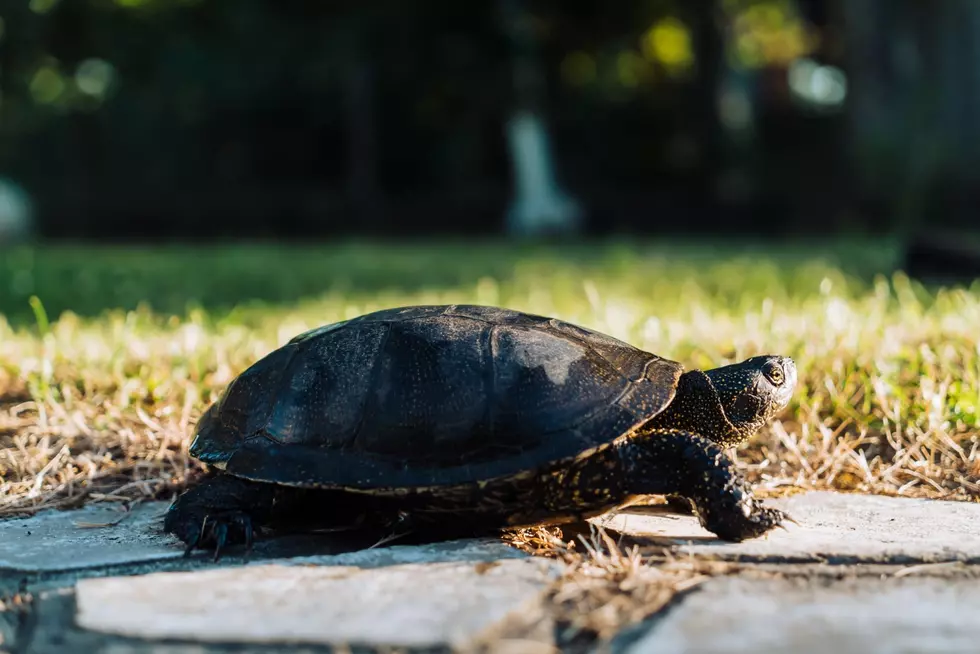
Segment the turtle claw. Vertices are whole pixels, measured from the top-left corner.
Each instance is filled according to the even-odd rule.
[[[780,529],[788,533],[792,533],[785,523],[791,523],[800,527],[800,523],[787,514],[777,509],[768,508],[763,510],[768,516],[770,525],[770,529]]]
[[[246,514],[240,514],[238,521],[238,523],[244,534],[244,543],[245,547],[243,555],[243,559],[247,560],[253,549],[254,541],[254,537],[257,530],[253,525],[250,517]]]
[[[186,545],[183,556],[189,558],[195,549],[213,549],[213,561],[218,562],[229,545],[241,543],[245,544],[245,557],[251,552],[256,531],[248,514],[238,511],[229,511],[206,515],[203,519],[188,518],[189,525],[180,531],[187,535],[185,539]],[[199,528],[192,524],[200,519]]]
[[[222,549],[225,547],[228,539],[228,523],[223,521],[219,521],[213,530],[215,545],[213,557],[213,562],[218,562],[220,558]]]
[[[189,558],[195,549],[201,542],[204,537],[205,531],[207,524],[207,517],[204,518],[199,529],[193,530],[192,535],[186,541],[186,546],[183,554],[183,558]]]
[[[720,539],[736,542],[759,537],[777,527],[787,529],[780,523],[787,517],[782,511],[753,503],[751,511],[748,515],[740,511],[717,511],[713,512],[708,508],[705,516],[699,515],[703,527],[717,535]]]
[[[789,531],[783,523],[788,522],[793,524],[797,526],[802,526],[799,522],[787,514],[783,513],[781,517],[781,521],[777,525],[778,527],[783,529]]]
[[[189,558],[195,548],[200,540],[200,536],[195,536],[188,542],[186,547],[183,553],[183,558]]]

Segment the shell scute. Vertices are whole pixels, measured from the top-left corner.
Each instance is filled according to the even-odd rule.
[[[672,398],[682,366],[608,336],[554,319],[493,307],[448,305],[390,309],[307,332],[256,364],[233,383],[209,417],[196,442],[209,460],[223,462],[228,473],[262,481],[344,488],[427,487],[458,484],[522,473],[606,446],[662,410]]]

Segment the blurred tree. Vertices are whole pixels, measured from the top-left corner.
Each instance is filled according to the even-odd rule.
[[[376,90],[375,55],[372,46],[374,24],[371,11],[347,11],[342,20],[335,20],[330,31],[337,58],[342,63],[347,145],[347,171],[346,194],[355,220],[377,228],[381,215],[385,193],[380,185],[378,166],[378,130],[376,114]]]
[[[973,1],[873,0],[501,0],[493,3],[309,0],[25,0],[0,4],[0,170],[34,197],[40,231],[58,236],[277,235],[355,231],[392,234],[498,232],[518,179],[536,179],[532,188],[552,190],[543,204],[558,206],[566,185],[588,210],[588,230],[725,230],[737,233],[824,229],[859,196],[870,198],[913,221],[942,212],[968,217],[974,205],[980,93],[975,72],[979,3]],[[510,1],[532,16],[533,42],[500,19]],[[543,165],[522,166],[509,148],[507,124]],[[514,58],[514,35],[534,52]]]
[[[937,224],[975,226],[976,204],[980,197],[980,71],[980,4],[974,0],[946,0],[934,4],[917,0],[839,0],[834,6],[846,28],[849,77],[850,144],[862,193],[882,206],[902,232]]]
[[[547,112],[544,95],[546,89],[545,76],[537,47],[533,16],[529,13],[524,0],[498,0],[502,26],[511,42],[514,100],[506,126],[506,130],[512,163],[513,199],[507,213],[506,227],[511,235],[520,237],[561,236],[573,235],[581,230],[583,208],[563,187],[558,178],[546,122]]]

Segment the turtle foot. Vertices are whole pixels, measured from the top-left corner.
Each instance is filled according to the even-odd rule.
[[[222,553],[227,546],[244,543],[246,558],[251,551],[255,533],[250,516],[244,512],[232,511],[205,516],[194,538],[188,544],[183,555],[187,558],[195,548],[206,549],[213,549],[213,559],[216,563],[220,558]]]
[[[181,539],[186,545],[184,556],[189,556],[196,549],[213,550],[214,561],[218,561],[225,550],[232,545],[244,544],[246,557],[251,550],[254,539],[257,532],[250,515],[242,511],[221,511],[209,513],[189,512],[181,512],[178,507],[173,507],[165,520],[165,530]]]
[[[196,549],[213,550],[215,562],[229,546],[242,544],[246,546],[245,555],[250,552],[254,538],[258,532],[257,525],[267,516],[263,509],[272,502],[272,495],[266,487],[227,476],[220,476],[206,481],[183,494],[171,505],[164,519],[163,530],[173,534],[186,544],[185,557]]]
[[[703,526],[717,535],[720,539],[736,542],[759,537],[776,528],[785,528],[784,522],[797,522],[782,511],[774,508],[762,506],[753,500],[748,511],[728,511],[715,515],[713,520],[702,520]]]

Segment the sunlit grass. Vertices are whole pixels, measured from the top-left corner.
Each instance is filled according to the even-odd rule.
[[[800,387],[784,416],[737,454],[748,476],[765,489],[804,487],[970,499],[978,496],[978,407],[980,403],[980,294],[962,289],[926,290],[887,270],[892,255],[885,245],[863,251],[859,246],[723,247],[678,244],[645,247],[616,245],[534,248],[443,244],[423,246],[254,247],[125,251],[84,248],[21,250],[0,256],[0,305],[9,319],[0,321],[0,516],[86,500],[171,496],[198,467],[186,455],[195,419],[237,373],[302,330],[384,307],[421,303],[484,303],[551,315],[603,331],[692,367],[712,367],[763,352],[793,355],[800,369]]]

